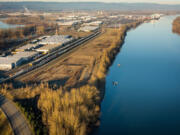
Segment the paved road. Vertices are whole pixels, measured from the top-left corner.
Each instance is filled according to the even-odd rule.
[[[33,135],[33,134],[27,123],[26,119],[24,117],[21,113],[12,102],[5,98],[4,96],[0,95],[0,107],[7,117],[9,121],[11,126],[14,133],[14,135]]]

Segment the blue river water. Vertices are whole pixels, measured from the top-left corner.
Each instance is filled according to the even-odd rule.
[[[172,22],[175,18],[175,16],[166,16],[154,23],[146,23],[141,25],[134,30],[128,32],[123,46],[120,52],[117,56],[113,64],[110,68],[106,78],[106,85],[105,96],[101,106],[101,122],[100,127],[96,129],[93,135],[180,135],[180,36],[176,34],[172,33]],[[114,86],[112,81],[117,81],[119,85]],[[121,67],[117,67],[119,63]]]
[[[14,25],[3,23],[1,20],[0,23],[0,29],[6,29],[19,27],[23,27],[23,25]]]

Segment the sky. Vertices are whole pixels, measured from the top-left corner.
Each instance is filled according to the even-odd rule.
[[[0,0],[0,2],[4,2],[11,1],[15,2],[18,1],[43,1],[50,2],[54,1],[59,2],[88,2],[86,1],[91,2],[122,2],[137,3],[135,2],[140,3],[138,2],[153,3],[168,4],[180,4],[180,0]]]

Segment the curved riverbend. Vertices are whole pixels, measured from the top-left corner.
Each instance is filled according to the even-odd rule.
[[[110,67],[109,72],[106,78],[106,88],[105,97],[102,103],[101,108],[102,113],[101,118],[101,125],[92,135],[165,135],[180,135],[180,64],[180,36],[172,33],[172,22],[175,18],[175,16],[167,16],[154,23],[146,23],[127,33],[126,39],[121,51],[117,56],[112,66]],[[114,80],[118,82],[117,86],[112,85]]]

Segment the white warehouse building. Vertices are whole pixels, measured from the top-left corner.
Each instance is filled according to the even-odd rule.
[[[20,62],[21,64],[22,60],[23,59],[18,59],[11,56],[7,57],[0,57],[0,70],[9,70],[13,68],[17,65],[19,65]]]
[[[20,52],[16,54],[11,56],[4,57],[0,57],[0,70],[9,70],[15,67],[20,65],[24,62],[29,60],[35,56],[38,55],[38,52]]]
[[[73,38],[67,35],[55,35],[50,37],[49,37],[41,41],[40,44],[47,45],[57,44],[61,44],[69,42],[73,40]]]
[[[81,27],[78,31],[91,32],[95,31],[96,29],[97,31],[99,27],[95,26],[83,26],[85,27]]]
[[[75,25],[82,22],[80,21],[82,20],[77,20],[75,21],[62,21],[56,22],[59,24],[57,25],[66,26],[70,26]]]
[[[16,49],[16,52],[21,52],[35,48],[37,45],[38,44],[28,44],[26,45],[25,45],[21,47]]]

